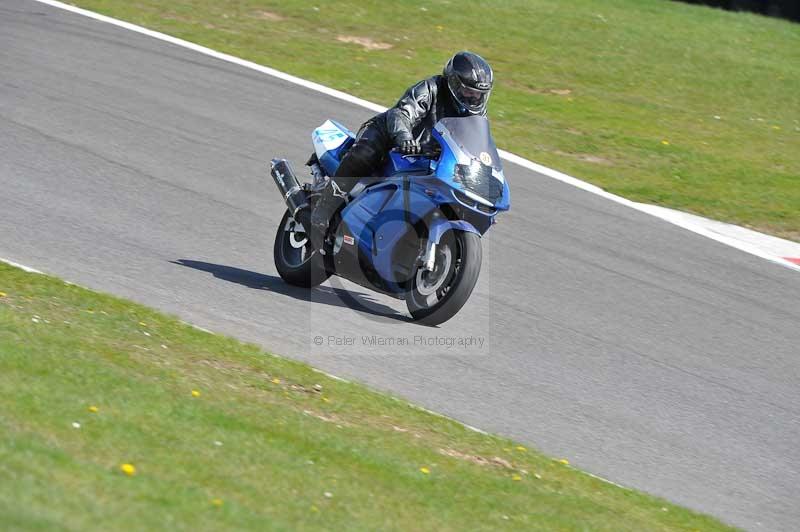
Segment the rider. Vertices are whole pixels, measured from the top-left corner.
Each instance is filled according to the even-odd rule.
[[[419,154],[437,145],[431,136],[432,127],[442,118],[460,116],[478,115],[485,116],[488,101],[493,84],[493,72],[489,64],[478,55],[467,51],[457,52],[446,64],[442,75],[436,75],[419,82],[408,89],[394,107],[369,119],[361,126],[354,143],[343,157],[334,177],[322,192],[310,216],[312,245],[317,249],[321,249],[330,219],[347,193],[353,188],[360,178],[370,176],[380,168],[391,148],[395,146],[405,155]]]

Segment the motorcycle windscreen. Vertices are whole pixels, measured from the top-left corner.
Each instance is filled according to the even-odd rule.
[[[491,133],[488,119],[479,115],[464,117],[450,117],[441,119],[435,127],[441,131],[445,130],[460,149],[473,159],[500,171],[502,167],[495,143]]]

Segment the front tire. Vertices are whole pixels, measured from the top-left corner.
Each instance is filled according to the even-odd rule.
[[[312,251],[305,230],[302,225],[295,221],[287,209],[279,225],[275,239],[273,252],[275,265],[280,277],[290,285],[307,288],[315,287],[325,281],[330,275],[326,270],[322,256],[316,251]]]
[[[478,280],[482,259],[482,248],[480,238],[476,233],[460,231],[449,231],[442,236],[437,248],[435,266],[433,272],[425,271],[419,264],[414,272],[411,289],[406,298],[407,308],[416,322],[431,326],[440,324],[450,319],[462,308],[469,298]]]

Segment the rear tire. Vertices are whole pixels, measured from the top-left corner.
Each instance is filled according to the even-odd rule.
[[[476,233],[460,231],[449,231],[442,236],[437,247],[436,267],[433,272],[423,271],[421,265],[416,266],[412,280],[412,287],[406,298],[407,308],[416,322],[431,326],[440,324],[450,319],[462,308],[469,298],[479,277],[482,259],[482,248],[480,238]]]
[[[312,251],[308,238],[302,225],[295,221],[287,209],[278,227],[273,250],[275,266],[281,278],[290,285],[307,288],[315,287],[325,281],[331,275],[325,270],[323,257],[316,251]]]

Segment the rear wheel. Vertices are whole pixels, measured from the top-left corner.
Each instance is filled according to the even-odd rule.
[[[329,276],[324,266],[323,257],[316,251],[312,251],[305,229],[299,222],[295,221],[287,209],[279,225],[274,244],[274,259],[276,268],[281,278],[289,284],[296,286],[310,288],[318,285],[325,281]]]
[[[414,320],[424,325],[437,325],[450,319],[461,309],[469,298],[479,276],[482,259],[482,249],[479,235],[474,233],[461,231],[448,231],[442,237],[436,249],[436,257],[433,271],[426,270],[419,264],[416,269],[412,281],[412,288],[406,298],[407,307]]]

